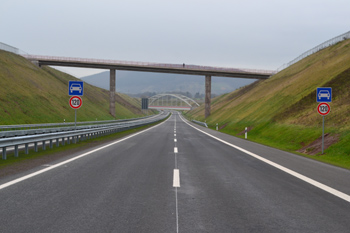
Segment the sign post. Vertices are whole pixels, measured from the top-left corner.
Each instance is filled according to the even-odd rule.
[[[324,152],[324,129],[325,115],[326,115],[330,112],[330,108],[329,104],[325,103],[320,103],[317,108],[318,113],[321,115],[322,115],[323,119],[322,128],[322,155]]]
[[[318,113],[323,116],[322,125],[322,154],[324,154],[324,131],[325,119],[325,115],[329,114],[330,110],[331,110],[330,105],[326,102],[331,102],[332,100],[332,88],[330,87],[318,87],[316,93],[316,101],[320,103],[317,108]]]
[[[77,109],[79,109],[82,105],[82,99],[78,96],[72,96],[69,101],[70,106],[74,109],[75,109],[75,128],[76,130],[77,114]]]

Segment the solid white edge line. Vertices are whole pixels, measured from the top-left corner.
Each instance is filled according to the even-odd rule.
[[[180,187],[180,178],[179,169],[174,169],[173,176],[173,187]]]
[[[188,123],[180,116],[180,119],[193,128],[215,139],[223,143],[243,152],[257,159],[266,163],[287,173],[308,183],[319,188],[340,198],[348,202],[350,202],[350,195],[348,195],[335,189],[330,187],[310,178],[303,175],[292,170],[282,166],[276,163],[271,161],[251,152],[239,147],[227,142],[208,133],[201,130],[196,127],[193,126]]]
[[[33,177],[46,172],[53,169],[81,158],[98,151],[106,148],[113,145],[121,142],[138,135],[154,128],[159,126],[163,124],[171,118],[169,116],[168,120],[165,121],[159,124],[152,127],[139,132],[131,135],[119,140],[101,147],[85,153],[77,156],[73,158],[69,159],[57,164],[51,166],[33,173],[27,175],[16,179],[12,181],[0,185],[0,190],[15,184]]]

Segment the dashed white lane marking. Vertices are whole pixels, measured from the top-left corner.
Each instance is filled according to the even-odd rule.
[[[174,153],[178,153],[178,148],[176,147],[174,147]]]
[[[177,139],[175,137],[174,142],[177,142]]]
[[[0,190],[18,183],[43,173],[71,162],[80,158],[84,157],[93,153],[104,149],[113,145],[121,142],[138,135],[150,130],[163,124],[168,121],[170,118],[170,116],[167,120],[159,124],[152,127],[139,132],[131,135],[119,140],[101,147],[90,151],[86,153],[82,154],[70,159],[66,160],[62,162],[43,169],[27,175],[16,179],[6,183],[0,185]]]
[[[176,137],[176,134],[173,135]]]
[[[173,178],[173,187],[180,187],[180,176],[179,169],[174,169]]]
[[[268,164],[289,174],[310,184],[321,189],[338,197],[348,202],[350,202],[350,195],[348,195],[344,193],[330,187],[310,178],[303,175],[292,170],[282,166],[276,163],[271,161],[251,152],[232,144],[227,142],[208,133],[201,130],[196,127],[193,126],[188,123],[180,116],[181,120],[185,122],[186,124],[199,131],[223,143],[234,148],[243,152],[259,160]]]

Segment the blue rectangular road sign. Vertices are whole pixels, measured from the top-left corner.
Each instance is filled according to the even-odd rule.
[[[332,88],[330,87],[319,87],[317,88],[316,97],[316,101],[319,102],[331,102],[332,100]]]
[[[83,81],[69,81],[68,92],[69,95],[72,96],[83,96],[83,92],[84,88],[83,87]]]

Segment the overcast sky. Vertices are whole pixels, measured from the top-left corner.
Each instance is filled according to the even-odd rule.
[[[18,48],[30,54],[57,56],[91,58],[137,61],[218,66],[241,68],[276,69],[304,52],[325,41],[350,30],[350,0],[272,0],[256,1],[246,0],[242,1],[232,0],[171,0],[123,0],[62,0],[58,1],[44,0],[0,0],[0,41]],[[96,73],[96,70],[63,68],[69,73],[79,77]]]

